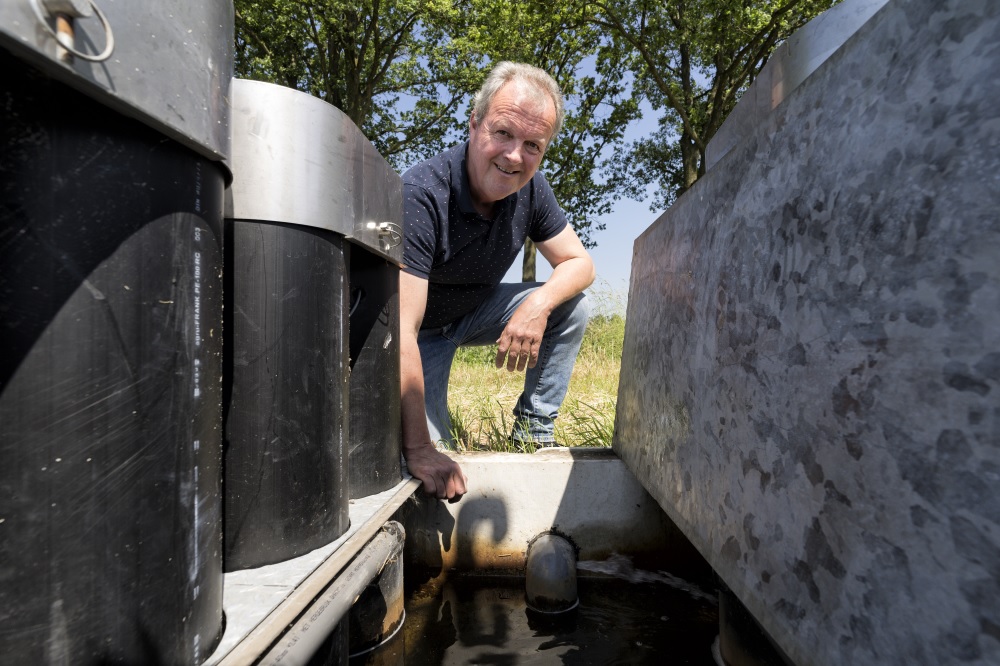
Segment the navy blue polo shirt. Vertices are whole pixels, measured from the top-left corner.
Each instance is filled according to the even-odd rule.
[[[475,209],[472,201],[466,166],[467,141],[413,167],[403,174],[404,234],[403,271],[428,280],[428,297],[421,329],[439,328],[474,310],[503,278],[528,238],[538,242],[555,237],[568,223],[545,177],[538,171],[522,189],[496,204],[493,221],[481,216]]]

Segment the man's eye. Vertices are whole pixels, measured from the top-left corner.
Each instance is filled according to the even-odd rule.
[[[541,152],[541,148],[539,144],[532,142],[527,142],[526,146],[530,152],[535,153]]]
[[[512,136],[508,131],[504,130],[497,130],[496,133],[497,134],[506,138],[508,138]]]

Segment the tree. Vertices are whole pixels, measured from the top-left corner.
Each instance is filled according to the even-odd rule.
[[[563,131],[546,154],[545,169],[556,195],[586,245],[594,246],[592,232],[603,228],[598,219],[622,192],[616,175],[607,176],[607,148],[621,142],[625,128],[638,114],[638,104],[627,85],[631,55],[621,53],[592,21],[585,6],[529,0],[516,3],[498,0],[362,0],[354,3],[341,0],[236,0],[236,71],[239,76],[287,85],[327,100],[345,112],[399,171],[437,152],[466,135],[469,101],[489,70],[489,64],[505,59],[532,63],[553,74],[567,96],[567,114]]]
[[[581,1],[594,11],[594,24],[608,31],[621,46],[634,52],[638,66],[635,70],[639,90],[661,114],[657,132],[634,143],[630,150],[619,155],[619,170],[632,174],[627,190],[635,199],[647,184],[660,185],[652,205],[663,209],[705,173],[705,148],[779,43],[802,25],[841,0],[620,0]]]
[[[462,29],[463,19],[459,6],[446,0],[347,0],[236,0],[236,75],[281,84],[323,98],[344,112],[398,170],[438,152],[460,133],[461,124],[455,114],[479,75],[480,56],[470,51],[466,42],[451,39],[451,34]]]

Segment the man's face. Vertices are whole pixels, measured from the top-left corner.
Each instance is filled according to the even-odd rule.
[[[547,95],[539,96],[531,94],[521,82],[509,82],[497,93],[485,117],[479,120],[473,115],[470,121],[470,143],[468,151],[467,166],[473,201],[481,213],[492,210],[492,204],[516,192],[531,180],[539,165],[554,129],[556,114],[554,104]]]

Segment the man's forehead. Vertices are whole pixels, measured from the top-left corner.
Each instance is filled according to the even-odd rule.
[[[555,111],[553,102],[546,96],[539,97],[527,90],[507,91],[513,84],[509,83],[499,91],[484,120],[492,126],[515,126],[530,133],[538,134],[538,139],[545,140],[549,138],[554,122]]]
[[[555,115],[555,105],[550,96],[543,91],[525,82],[515,80],[507,83],[498,91],[494,99],[494,103],[500,102],[501,104],[505,102],[523,109],[527,112],[537,115],[546,115],[550,112]]]

